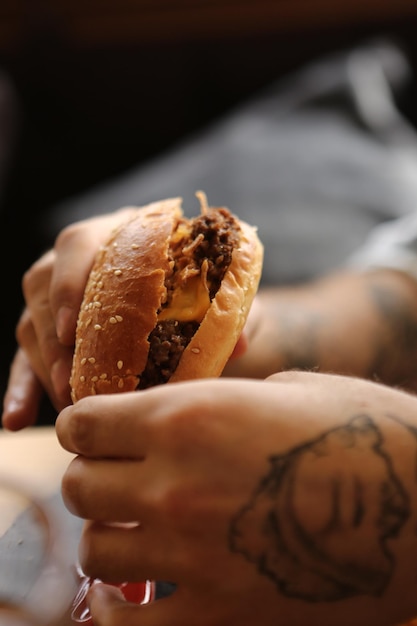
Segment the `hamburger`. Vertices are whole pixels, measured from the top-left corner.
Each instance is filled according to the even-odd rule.
[[[140,390],[157,385],[190,379],[219,376],[232,353],[243,328],[261,276],[263,257],[263,247],[255,228],[242,221],[225,207],[209,207],[205,195],[197,192],[201,207],[200,214],[192,218],[184,217],[181,198],[171,198],[134,209],[133,216],[115,230],[98,252],[90,272],[77,322],[75,346],[70,383],[73,402],[90,395]]]

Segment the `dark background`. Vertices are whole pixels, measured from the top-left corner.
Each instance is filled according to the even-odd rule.
[[[374,36],[393,36],[404,48],[413,67],[417,65],[417,3],[413,0],[341,0],[337,2],[326,0],[222,1],[218,0],[137,0],[103,1],[2,0],[0,7],[0,69],[9,77],[12,86],[15,136],[11,159],[1,198],[3,229],[2,263],[6,276],[6,293],[3,297],[2,381],[6,379],[9,363],[14,350],[14,327],[22,305],[20,282],[23,271],[52,242],[44,240],[42,224],[48,211],[57,203],[127,169],[150,159],[220,116],[268,84],[321,55],[355,45]],[[413,84],[398,105],[414,123],[416,115],[415,88]]]

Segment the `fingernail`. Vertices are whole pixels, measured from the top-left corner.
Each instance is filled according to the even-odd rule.
[[[3,412],[1,418],[1,423],[4,429],[12,431],[16,431],[19,430],[25,426],[32,424],[34,420],[33,421],[30,417],[28,421],[24,403],[15,398],[10,398],[4,401]]]
[[[17,398],[13,397],[12,398],[5,400],[4,403],[3,411],[9,413],[9,414],[14,413],[15,413],[21,410],[22,406],[22,402],[17,399]]]
[[[13,430],[14,418],[19,415],[23,405],[15,398],[9,398],[4,400],[3,406],[3,410],[1,418],[1,421],[4,428]],[[11,427],[8,425],[11,424]]]
[[[73,321],[74,311],[73,309],[67,306],[63,306],[57,311],[56,322],[56,330],[58,339],[61,339],[65,334],[67,330],[71,325]]]

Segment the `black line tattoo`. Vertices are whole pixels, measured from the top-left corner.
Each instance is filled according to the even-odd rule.
[[[388,334],[388,341],[384,343],[378,342],[375,352],[374,361],[370,367],[370,376],[379,371],[384,379],[387,365],[395,363],[395,367],[398,371],[397,384],[405,383],[415,369],[417,349],[417,320],[412,303],[399,297],[397,293],[393,293],[390,288],[376,282],[370,285],[369,292],[370,297],[381,319],[385,323]]]
[[[416,427],[405,422],[396,416],[388,413],[388,418],[394,421],[403,427],[413,436],[415,445],[415,461],[414,474],[416,483],[417,485],[417,429]],[[417,526],[416,524],[414,531],[417,536]]]
[[[282,305],[275,307],[273,314],[281,330],[280,335],[280,353],[283,359],[283,364],[282,369],[287,370],[293,369],[311,371],[317,369],[319,365],[319,359],[318,338],[322,328],[327,325],[321,314],[313,313],[309,315],[300,314],[299,309],[291,307],[283,310]]]
[[[408,495],[396,475],[390,458],[384,450],[382,433],[369,416],[359,415],[350,420],[345,426],[335,428],[285,454],[269,457],[270,471],[262,480],[249,502],[238,511],[231,524],[229,537],[231,549],[256,565],[260,573],[270,578],[284,595],[312,602],[333,601],[363,594],[378,596],[382,594],[391,577],[395,563],[387,541],[397,536],[410,514],[410,507]]]

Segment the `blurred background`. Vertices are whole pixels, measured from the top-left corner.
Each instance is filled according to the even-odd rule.
[[[23,271],[51,242],[45,241],[42,225],[53,207],[66,199],[161,154],[230,111],[263,88],[322,55],[356,45],[375,36],[391,37],[402,46],[413,69],[417,62],[417,4],[416,0],[205,0],[1,0],[0,7],[0,200],[4,239],[2,250],[7,286],[3,294],[2,382],[5,378],[14,347],[14,326],[21,309],[20,280]],[[412,81],[397,104],[413,125],[417,118],[415,85]]]

